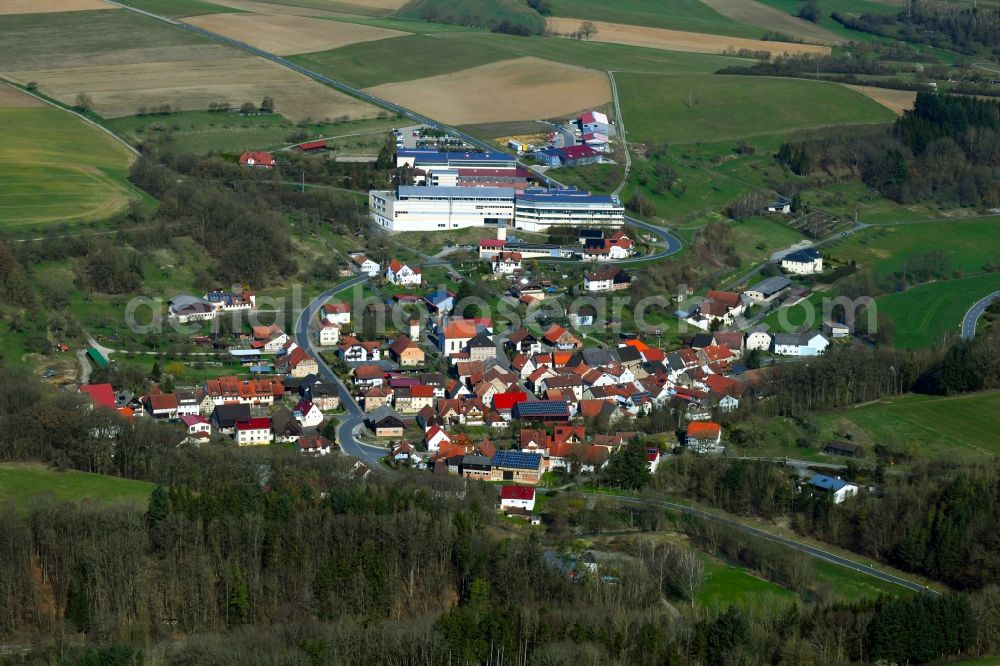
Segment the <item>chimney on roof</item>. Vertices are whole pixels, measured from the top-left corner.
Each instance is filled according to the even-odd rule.
[[[507,239],[507,231],[506,224],[501,222],[498,226],[497,231],[497,240],[506,241]]]
[[[418,341],[420,333],[420,324],[419,319],[412,319],[409,323],[409,337],[414,341]]]

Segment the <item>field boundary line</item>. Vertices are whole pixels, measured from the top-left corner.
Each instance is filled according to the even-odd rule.
[[[73,115],[110,136],[117,142],[121,144],[131,153],[136,157],[140,157],[140,152],[122,137],[108,128],[78,112],[26,89],[19,86],[3,77],[0,77],[0,83],[35,98],[49,106],[62,110]]]

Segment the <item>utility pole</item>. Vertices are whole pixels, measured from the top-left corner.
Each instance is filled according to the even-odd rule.
[[[301,192],[304,193],[305,191],[304,173],[304,169],[302,170],[301,171]]]

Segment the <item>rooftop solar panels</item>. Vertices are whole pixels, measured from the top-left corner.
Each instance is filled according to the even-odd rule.
[[[542,457],[540,453],[532,453],[510,450],[502,450],[496,452],[491,460],[494,467],[529,470],[537,470],[541,465]]]
[[[527,401],[518,403],[515,406],[516,418],[526,419],[539,418],[569,418],[569,408],[567,403],[563,401]]]

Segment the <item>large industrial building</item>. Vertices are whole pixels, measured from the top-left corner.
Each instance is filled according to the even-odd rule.
[[[596,195],[573,188],[547,189],[531,187],[531,172],[518,164],[516,156],[503,153],[471,152],[442,152],[419,149],[399,149],[396,155],[396,167],[410,167],[415,185],[400,185],[394,190],[377,190],[369,192],[369,208],[372,219],[381,226],[392,231],[437,231],[479,226],[501,226],[541,232],[558,225],[620,227],[624,220],[624,210],[617,196]]]
[[[618,197],[607,195],[594,195],[587,191],[569,189],[530,189],[518,194],[515,200],[515,227],[527,231],[543,231],[553,226],[593,226],[620,227],[624,221],[624,209]]]
[[[369,208],[372,219],[381,226],[392,231],[436,231],[478,226],[503,226],[532,231],[544,231],[553,226],[595,226],[620,227],[624,220],[624,210],[617,196],[593,195],[588,192],[574,189],[529,189],[519,193],[515,188],[455,186],[400,186],[396,190],[370,191]]]
[[[424,186],[399,186],[396,191],[370,191],[369,196],[369,208],[372,219],[381,226],[392,231],[436,231],[478,226],[513,225],[515,189],[498,187]]]

